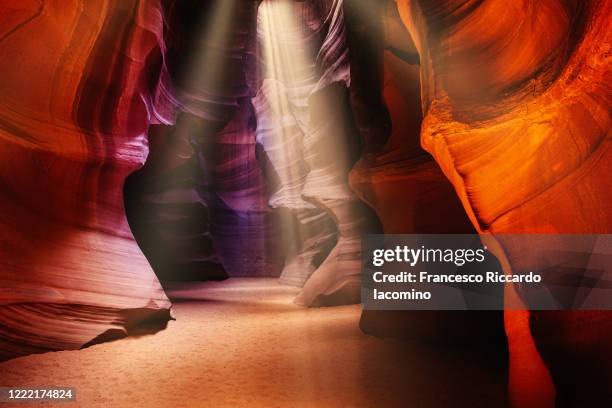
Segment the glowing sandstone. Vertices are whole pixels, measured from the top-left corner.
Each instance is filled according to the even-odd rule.
[[[280,278],[281,282],[298,286],[302,286],[327,255],[336,240],[336,225],[331,216],[324,210],[305,200],[302,194],[309,168],[304,159],[303,141],[310,128],[310,116],[308,98],[317,84],[319,78],[315,61],[317,49],[321,46],[322,17],[313,2],[302,2],[267,0],[259,5],[257,36],[261,58],[261,76],[258,92],[253,102],[257,115],[257,139],[265,151],[277,182],[270,191],[269,204],[279,214],[281,239],[287,242],[287,254]]]
[[[607,0],[590,2],[570,1],[450,1],[434,2],[401,0],[398,4],[401,16],[415,43],[420,55],[423,111],[425,115],[421,135],[422,145],[432,154],[454,186],[472,223],[482,233],[609,233],[612,229],[612,212],[610,196],[612,163],[610,106],[612,101],[610,58],[612,2]],[[506,312],[506,328],[510,349],[510,387],[513,403],[522,407],[551,405],[553,397],[550,373],[560,400],[578,406],[595,405],[609,390],[610,368],[612,364],[610,312],[568,313]],[[507,259],[507,274],[520,257],[521,249],[499,241],[498,257]]]
[[[264,71],[262,84],[254,103],[258,112],[258,140],[262,143],[273,168],[278,176],[279,182],[270,199],[270,206],[289,210],[298,221],[284,221],[285,238],[298,241],[297,253],[289,256],[281,277],[282,281],[305,285],[296,299],[296,303],[307,306],[358,303],[360,298],[360,277],[361,233],[372,229],[373,215],[348,186],[347,175],[355,159],[354,145],[357,136],[352,126],[348,96],[350,73],[344,21],[344,1],[334,0],[327,2],[263,2],[260,7],[260,37],[262,41]],[[320,231],[307,230],[317,224]]]
[[[111,2],[64,2],[50,1],[40,5],[28,2],[5,3],[0,18],[0,150],[0,280],[3,288],[0,298],[0,359],[41,351],[80,348],[88,343],[123,336],[140,322],[149,319],[169,320],[170,305],[153,272],[134,241],[126,222],[122,191],[126,176],[144,163],[147,153],[147,112],[141,98],[145,62],[148,54],[157,47],[161,28],[161,16],[153,3],[131,1]]]

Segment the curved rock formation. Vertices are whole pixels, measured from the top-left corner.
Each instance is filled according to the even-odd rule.
[[[313,272],[296,299],[296,303],[309,306],[354,303],[360,302],[361,236],[365,231],[376,229],[376,218],[369,208],[358,199],[349,187],[347,177],[356,155],[357,136],[351,116],[347,89],[350,84],[350,72],[345,29],[343,0],[314,2],[317,20],[312,26],[316,27],[317,39],[315,62],[316,82],[308,94],[307,103],[309,118],[303,141],[303,161],[309,167],[303,183],[301,194],[304,199],[330,215],[337,225],[336,243],[320,266]]]
[[[360,198],[373,208],[381,221],[384,232],[389,234],[432,233],[473,233],[474,229],[465,213],[451,185],[431,156],[421,148],[419,138],[422,115],[420,105],[419,55],[409,34],[401,21],[395,1],[359,2],[347,2],[347,22],[351,68],[351,100],[356,121],[365,143],[364,154],[350,172],[350,185]],[[505,344],[502,313],[494,311],[391,311],[363,310],[359,326],[364,333],[381,337],[390,337],[437,343],[450,342],[455,345],[485,344],[495,347]],[[504,360],[504,354],[500,354],[500,360]]]
[[[129,177],[125,187],[127,215],[131,230],[162,284],[166,281],[195,280],[221,280],[229,277],[222,263],[211,232],[211,222],[209,209],[197,193],[198,186],[203,183],[204,175],[193,154],[183,163],[174,165],[177,161],[175,146],[180,144],[185,132],[179,132],[174,126],[154,125],[149,128],[148,135],[150,152],[144,167]]]
[[[295,302],[308,306],[358,302],[360,295],[360,235],[368,226],[369,211],[350,190],[346,179],[355,154],[355,133],[348,103],[347,88],[350,83],[348,52],[346,43],[342,1],[293,2],[289,1],[265,1],[260,5],[259,26],[259,38],[262,45],[262,78],[260,90],[254,101],[258,118],[258,140],[263,146],[278,179],[278,184],[269,201],[273,208],[284,209],[281,228],[285,239],[293,242],[280,281],[304,286]]]
[[[612,2],[606,0],[589,2],[551,0],[506,2],[494,1],[403,1],[398,1],[400,13],[415,42],[421,60],[422,105],[425,115],[421,135],[422,145],[432,154],[454,186],[470,219],[480,233],[608,233],[612,228],[612,210],[609,197],[612,186],[609,175],[612,165],[610,103],[612,98],[610,60]],[[611,318],[608,312],[564,312],[544,313],[507,311],[506,328],[510,350],[510,388],[514,404],[521,407],[551,405],[553,396],[549,373],[557,390],[557,398],[567,404],[586,406],[608,396],[612,352],[609,347]],[[522,249],[508,246],[501,240],[496,256],[508,260],[506,274],[520,255]],[[598,341],[586,341],[600,336]]]
[[[451,185],[430,155],[420,147],[419,138],[422,114],[420,106],[419,56],[410,37],[399,17],[396,6],[391,2],[350,2],[348,23],[351,64],[351,100],[357,125],[365,141],[364,154],[350,172],[350,184],[354,191],[375,210],[382,223],[384,233],[472,233],[473,229],[465,215]]]
[[[205,145],[198,151],[199,163],[205,163],[205,175],[209,177],[210,187],[201,186],[199,191],[210,209],[211,219],[211,232],[224,264],[230,276],[278,276],[281,263],[276,244],[272,239],[276,230],[270,209],[267,204],[268,189],[258,162],[256,152],[255,113],[249,97],[239,101],[238,111],[225,128],[219,133],[213,147]]]
[[[125,177],[144,163],[147,153],[147,111],[141,97],[146,85],[148,55],[157,47],[161,32],[161,15],[155,2],[121,1],[50,2],[4,2],[0,22],[0,138],[0,184],[3,188],[0,203],[0,276],[3,288],[0,298],[0,358],[50,350],[73,349],[102,340],[124,335],[140,322],[155,318],[164,322],[169,319],[170,303],[134,240],[126,222],[122,191]]]
[[[364,233],[380,231],[376,214],[353,193],[348,184],[348,173],[353,162],[349,148],[354,130],[350,128],[351,121],[347,90],[344,84],[336,82],[311,95],[309,103],[311,111],[311,132],[305,137],[305,159],[310,169],[302,193],[305,199],[326,210],[333,218],[337,225],[337,243],[323,262],[306,282],[301,292],[296,298],[296,303],[309,306],[325,306],[341,304],[359,303],[361,299],[361,237]]]
[[[256,24],[257,1],[220,1],[209,2],[189,1],[169,1],[164,3],[165,47],[157,59],[159,78],[149,103],[153,121],[167,125],[169,129],[147,164],[131,183],[133,211],[131,217],[138,240],[158,273],[166,279],[222,279],[228,276],[278,276],[275,249],[268,238],[273,234],[270,209],[266,205],[267,187],[256,156],[255,113],[250,100],[256,89]],[[159,249],[165,246],[173,256],[161,255]]]
[[[262,146],[278,181],[268,201],[270,206],[278,211],[280,216],[280,232],[287,243],[287,258],[280,278],[283,283],[302,286],[336,242],[336,227],[330,216],[323,210],[303,199],[302,192],[308,171],[308,166],[304,159],[303,140],[310,126],[308,98],[316,85],[318,78],[315,62],[316,50],[320,45],[321,16],[316,2],[264,1],[260,4],[258,16],[258,37],[261,65],[261,80],[258,93],[253,100],[257,116],[257,140]]]

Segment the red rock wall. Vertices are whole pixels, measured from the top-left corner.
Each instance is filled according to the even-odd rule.
[[[473,228],[482,233],[607,233],[612,227],[610,165],[610,0],[586,2],[556,0],[504,2],[497,0],[437,1],[397,0],[399,13],[408,33],[401,26],[390,2],[319,1],[315,76],[300,108],[309,128],[295,139],[304,167],[297,197],[310,205],[313,214],[291,214],[299,221],[316,215],[333,242],[313,255],[307,243],[297,251],[306,257],[311,275],[297,301],[307,305],[349,303],[358,300],[360,234],[377,230],[375,211],[385,232],[467,232]],[[163,33],[163,12],[171,28],[174,2],[139,1],[33,2],[3,2],[0,29],[0,276],[5,288],[0,297],[0,358],[47,350],[70,349],[126,334],[140,321],[155,317],[168,320],[170,304],[134,240],[124,217],[123,184],[127,176],[144,164],[148,151],[147,133],[150,122],[174,127],[155,175],[163,178],[187,164],[209,177],[199,181],[194,202],[207,204],[211,236],[217,233],[216,249],[208,252],[222,277],[226,269],[240,270],[246,264],[270,272],[265,256],[272,235],[266,199],[276,191],[263,180],[261,168],[273,169],[278,177],[284,164],[270,152],[275,145],[264,146],[257,156],[255,117],[267,107],[258,105],[257,64],[254,59],[256,2],[242,2],[230,21],[231,40],[224,44],[190,42],[172,29]],[[580,407],[601,398],[610,382],[610,317],[608,313],[505,313],[511,357],[510,391],[516,406],[546,406],[555,398]],[[187,50],[201,52],[203,66],[226,66],[230,69],[202,79],[179,70],[199,63]],[[512,265],[522,251],[499,242],[498,255]],[[356,137],[364,141],[362,158],[356,163]],[[173,28],[179,31],[184,22],[180,17]]]
[[[612,229],[611,183],[609,175],[612,165],[610,103],[612,99],[610,53],[612,2],[608,1],[445,1],[404,1],[397,1],[400,13],[415,42],[421,62],[422,106],[425,115],[421,135],[422,144],[435,158],[453,185],[475,227],[482,233],[609,233]],[[554,382],[558,400],[577,406],[587,406],[608,393],[612,352],[609,347],[612,323],[609,313],[555,312],[548,313],[506,312],[506,328],[510,350],[510,392],[516,406],[543,406],[552,404]],[[501,241],[497,256],[507,257],[510,266],[521,254],[520,248],[509,249]]]
[[[471,233],[473,229],[465,215],[451,185],[431,156],[420,147],[420,133],[422,114],[420,107],[419,56],[409,34],[400,19],[395,3],[391,1],[349,2],[347,6],[352,81],[351,88],[353,113],[364,142],[364,151],[361,158],[353,167],[350,174],[351,188],[375,210],[382,223],[384,233]]]
[[[126,221],[123,200],[123,183],[127,175],[143,164],[147,155],[147,111],[141,98],[147,69],[146,58],[158,45],[161,23],[158,5],[153,1],[24,2],[3,2],[0,17],[0,146],[0,278],[4,289],[0,298],[0,358],[41,351],[78,348],[90,342],[123,335],[139,322],[156,316],[165,322],[169,317],[170,304],[151,269],[135,242]]]
[[[351,2],[346,3],[352,78],[351,87],[353,113],[365,144],[363,155],[352,169],[350,175],[350,185],[361,199],[373,208],[381,221],[384,232],[392,234],[429,233],[471,233],[475,232],[451,184],[431,156],[420,147],[420,132],[422,116],[420,97],[419,55],[410,35],[401,20],[395,1]],[[390,337],[434,343],[471,344],[483,344],[503,350],[503,316],[496,311],[387,311],[363,310],[359,326],[364,333],[380,337]],[[502,351],[498,357],[502,360],[506,357]]]

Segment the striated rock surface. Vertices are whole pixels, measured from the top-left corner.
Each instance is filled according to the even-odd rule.
[[[166,279],[222,279],[228,276],[277,276],[279,267],[275,247],[269,239],[274,234],[272,215],[266,204],[268,187],[257,159],[255,111],[250,101],[256,90],[256,23],[257,1],[220,1],[209,2],[181,1],[164,1],[165,46],[158,58],[159,78],[148,101],[153,121],[167,125],[166,135],[153,154],[145,169],[138,174],[132,184],[134,210],[131,219],[140,244],[158,272]],[[172,256],[159,256],[159,248],[170,247]]]
[[[452,187],[433,158],[420,147],[420,130],[422,115],[420,104],[419,55],[400,17],[394,1],[367,2],[346,2],[349,45],[351,63],[351,100],[356,121],[365,143],[364,154],[350,172],[350,184],[355,193],[376,211],[385,233],[393,234],[428,233],[473,233],[474,229]],[[450,342],[455,345],[480,343],[495,347],[504,343],[502,313],[495,311],[385,311],[363,310],[360,322],[361,331],[380,337],[391,337],[437,343]]]
[[[347,2],[348,13],[349,43],[351,62],[351,100],[357,125],[364,138],[364,154],[351,170],[350,179],[351,186],[358,195],[375,210],[381,221],[385,233],[469,233],[473,230],[450,184],[430,155],[421,148],[419,140],[422,114],[420,107],[419,57],[409,34],[401,22],[396,5],[392,2]]]
[[[222,263],[212,235],[210,210],[197,193],[197,189],[200,184],[205,184],[204,175],[194,155],[182,163],[170,166],[167,164],[177,162],[175,147],[184,135],[173,126],[155,125],[149,128],[148,135],[150,150],[145,166],[128,178],[125,188],[128,221],[137,241],[162,284],[166,281],[193,280],[220,280],[229,277]]]
[[[256,110],[257,124],[257,139],[266,154],[277,182],[268,201],[271,208],[278,210],[281,236],[287,241],[286,248],[287,257],[280,278],[283,283],[302,286],[327,255],[336,241],[336,224],[326,211],[305,200],[302,194],[309,168],[305,160],[303,142],[311,127],[308,99],[317,84],[319,77],[315,62],[317,49],[322,45],[322,16],[319,2],[300,2],[267,0],[260,4],[258,18],[258,40],[261,65],[261,75],[259,91],[253,101]]]
[[[210,178],[209,186],[201,185],[198,190],[210,209],[211,219],[211,232],[224,264],[230,276],[279,276],[281,262],[278,245],[274,238],[278,227],[267,203],[268,187],[257,159],[254,109],[249,99],[242,99],[235,115],[228,124],[218,135],[214,146],[205,145],[198,151],[199,163],[205,163],[205,175]]]
[[[359,302],[361,235],[370,226],[373,213],[351,192],[346,178],[356,156],[358,142],[351,115],[347,89],[350,84],[350,73],[345,31],[343,1],[304,2],[280,1],[263,1],[259,10],[258,36],[261,46],[261,82],[258,94],[253,100],[257,113],[257,135],[278,181],[269,200],[270,207],[279,209],[282,238],[288,241],[287,256],[281,278],[282,282],[304,286],[295,302],[308,306]]]
[[[433,2],[398,0],[400,13],[415,42],[421,62],[422,105],[425,114],[421,135],[422,145],[432,154],[454,186],[472,223],[482,233],[609,233],[612,229],[612,209],[609,196],[612,186],[609,175],[612,165],[610,104],[612,99],[610,54],[612,2],[606,0],[589,2],[551,0],[506,2],[492,1],[449,1]],[[555,386],[558,400],[569,406],[585,406],[600,403],[608,395],[612,353],[609,328],[612,317],[609,312],[506,312],[506,328],[510,351],[510,389],[513,403],[522,407],[551,405]],[[496,256],[508,259],[506,273],[511,273],[512,264],[520,258],[521,248],[507,246],[501,241]]]
[[[304,142],[305,150],[305,159],[310,169],[304,186],[303,195],[307,200],[324,209],[332,216],[337,225],[337,242],[327,257],[306,283],[296,299],[297,304],[316,306],[326,306],[340,304],[359,303],[361,298],[361,237],[364,233],[379,231],[379,224],[375,213],[355,195],[348,185],[348,173],[353,162],[350,147],[352,134],[354,135],[348,102],[348,91],[343,83],[335,83],[310,96],[310,103],[312,127]]]
[[[358,199],[349,187],[347,176],[357,154],[357,136],[350,111],[348,88],[350,84],[350,72],[345,30],[343,0],[313,2],[303,14],[305,20],[314,32],[310,35],[313,39],[305,43],[303,58],[306,63],[295,65],[308,67],[304,75],[306,89],[287,99],[299,106],[301,111],[295,118],[298,124],[306,119],[302,140],[301,160],[299,164],[305,166],[294,184],[299,188],[301,196],[300,201],[307,203],[306,208],[314,207],[332,219],[336,225],[335,244],[327,256],[305,283],[301,292],[296,298],[296,303],[308,306],[355,303],[360,301],[360,275],[361,233],[376,226],[375,217],[371,210]],[[324,236],[323,244],[329,245],[329,238]]]
[[[123,200],[123,183],[128,174],[143,164],[147,154],[147,111],[141,97],[147,72],[147,56],[158,47],[161,31],[161,16],[156,2],[51,1],[47,2],[3,2],[0,17],[0,144],[0,186],[0,279],[3,288],[0,297],[0,359],[29,353],[74,348],[124,335],[145,320],[158,319],[161,325],[169,319],[170,305],[156,277],[135,242],[126,221]]]

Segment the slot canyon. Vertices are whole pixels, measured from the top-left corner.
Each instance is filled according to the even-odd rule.
[[[612,403],[612,313],[604,310],[366,310],[361,307],[362,237],[366,234],[479,234],[509,275],[527,248],[503,234],[607,234],[612,232],[612,29],[612,0],[0,0],[0,386],[74,385],[80,406],[331,406],[598,407]],[[521,285],[507,285],[504,296],[522,299]]]

